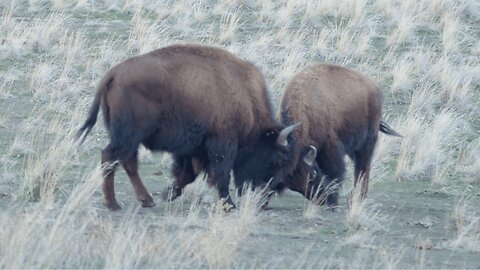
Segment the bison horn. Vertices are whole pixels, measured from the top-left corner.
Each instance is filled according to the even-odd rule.
[[[313,163],[317,154],[317,150],[314,146],[310,145],[309,148],[310,149],[308,153],[304,156],[303,160],[307,165],[311,166]]]
[[[298,123],[296,124],[295,124],[288,126],[282,130],[281,131],[278,136],[276,143],[283,146],[288,146],[287,138],[290,133],[293,132],[294,129],[302,123]]]

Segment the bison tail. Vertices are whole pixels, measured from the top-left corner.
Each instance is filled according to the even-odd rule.
[[[80,138],[80,144],[82,144],[87,136],[91,131],[96,122],[98,113],[99,112],[101,100],[104,94],[109,87],[113,79],[113,75],[109,74],[103,78],[99,84],[91,107],[88,114],[88,117],[85,122],[76,134],[76,139],[79,140]]]
[[[384,121],[380,121],[379,127],[379,131],[385,134],[398,137],[402,137],[402,138],[404,137],[392,128],[386,123]]]

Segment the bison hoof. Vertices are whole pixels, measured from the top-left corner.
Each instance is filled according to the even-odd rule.
[[[223,210],[227,213],[229,213],[235,210],[236,208],[236,206],[233,202],[230,197],[226,198],[222,198],[221,201]]]
[[[263,195],[259,202],[259,205],[262,210],[268,210],[270,209],[269,206],[268,208],[271,197],[276,193],[273,191],[271,191]]]
[[[317,196],[315,197],[314,197],[310,199],[312,204],[319,206],[322,206],[326,204],[326,200],[325,196]]]
[[[141,202],[141,206],[145,208],[155,207],[155,203],[152,197],[150,196],[148,196],[148,197],[142,200],[140,200]]]
[[[327,197],[327,206],[330,207],[334,207],[338,205],[338,196],[339,196],[338,192],[334,192],[330,194]]]
[[[163,193],[163,199],[169,202],[171,202],[175,200],[177,198],[182,195],[182,189],[174,186],[170,186],[166,188]]]
[[[269,201],[266,201],[262,203],[261,204],[260,206],[261,210],[270,210],[269,205]]]
[[[117,211],[121,209],[121,206],[115,201],[109,201],[111,202],[105,201],[104,203],[104,207],[105,205],[109,211]]]

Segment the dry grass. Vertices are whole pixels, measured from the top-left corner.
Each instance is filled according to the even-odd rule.
[[[452,240],[447,243],[447,247],[453,249],[458,249],[465,248],[470,251],[475,252],[480,252],[480,216],[476,210],[475,211],[476,207],[471,205],[468,201],[462,198],[456,204],[453,210],[453,214],[452,216],[454,224],[455,230],[455,236]]]
[[[454,252],[480,251],[478,214],[472,206],[475,201],[480,172],[479,110],[480,106],[479,29],[480,8],[476,0],[366,1],[221,1],[199,0],[178,1],[88,0],[32,0],[0,2],[0,208],[0,268],[250,268],[395,268],[445,266],[431,261],[425,248],[412,265],[408,246],[430,246],[430,237],[412,236],[402,245],[392,247],[393,222],[400,210],[388,212],[389,206],[377,202],[388,195],[375,193],[377,186],[402,183],[413,186],[429,183],[436,187],[470,193],[472,203],[462,200],[446,210],[454,209],[454,231],[443,245],[432,243]],[[107,142],[105,131],[98,125],[80,148],[71,138],[82,121],[91,101],[95,84],[108,68],[125,58],[176,42],[198,42],[220,46],[258,65],[265,75],[273,102],[276,106],[286,82],[305,65],[317,61],[341,64],[358,70],[379,83],[385,96],[384,117],[406,138],[398,140],[381,135],[373,163],[371,197],[361,202],[354,193],[351,208],[333,213],[304,201],[297,212],[295,204],[302,200],[290,194],[276,199],[281,207],[268,211],[258,211],[256,203],[259,195],[248,191],[239,202],[240,209],[227,216],[216,205],[217,195],[198,178],[179,201],[169,205],[156,197],[157,208],[140,210],[126,178],[119,172],[118,197],[125,207],[120,213],[109,213],[101,206],[99,151]],[[151,190],[157,193],[167,184],[169,157],[152,154],[144,149],[140,151],[141,172]],[[345,194],[352,175],[347,175]],[[305,238],[300,245],[296,237]]]

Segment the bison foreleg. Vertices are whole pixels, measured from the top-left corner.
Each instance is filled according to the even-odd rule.
[[[229,143],[216,139],[217,140],[211,139],[207,144],[208,168],[208,172],[209,176],[216,185],[219,195],[221,201],[222,201],[224,209],[228,212],[236,208],[236,207],[232,200],[229,192],[230,176],[230,172],[233,168],[234,158],[236,155],[237,150],[236,143]]]
[[[173,183],[168,187],[164,191],[163,195],[164,199],[168,201],[172,201],[181,196],[184,187],[193,182],[196,178],[199,172],[194,170],[191,156],[181,156],[173,155],[174,162],[172,168],[172,173],[175,179]]]
[[[222,201],[223,207],[226,212],[230,212],[232,210],[236,208],[236,207],[232,200],[229,192],[229,188],[230,176],[229,172],[218,172],[213,175],[216,179],[217,187],[220,199]]]

